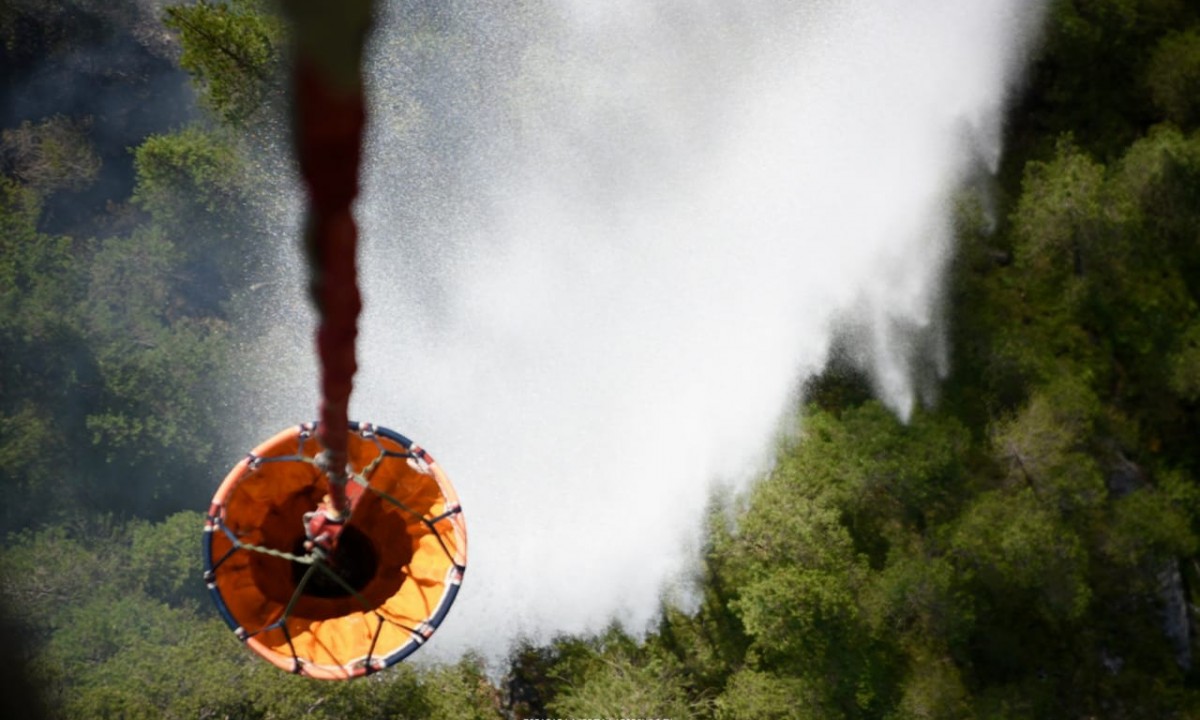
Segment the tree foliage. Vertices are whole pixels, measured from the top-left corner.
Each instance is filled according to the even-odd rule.
[[[279,94],[277,77],[280,70],[282,28],[277,18],[264,11],[263,4],[257,0],[201,0],[195,4],[170,6],[166,10],[166,25],[180,34],[183,49],[179,64],[192,73],[202,88],[205,101],[227,123],[239,126],[255,120],[265,105]]]
[[[17,128],[0,133],[0,154],[11,175],[24,185],[40,193],[45,193],[60,189],[80,189],[87,186],[96,178],[101,162],[85,132],[92,118],[75,121],[57,114],[35,125],[26,120]]]

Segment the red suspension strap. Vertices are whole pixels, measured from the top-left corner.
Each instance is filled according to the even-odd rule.
[[[325,450],[321,463],[328,476],[332,508],[344,516],[349,509],[345,491],[348,406],[357,367],[355,345],[361,303],[356,270],[357,229],[351,208],[358,191],[358,176],[366,114],[362,75],[363,48],[371,19],[371,0],[332,2],[325,0],[284,0],[283,5],[293,22],[295,42],[293,77],[294,149],[308,198],[304,237],[310,265],[311,294],[318,313],[316,343],[321,370],[318,437]]]

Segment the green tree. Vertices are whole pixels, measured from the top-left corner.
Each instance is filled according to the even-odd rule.
[[[187,607],[207,612],[212,606],[205,586],[202,581],[203,573],[198,539],[205,522],[204,514],[194,510],[185,510],[174,514],[157,523],[136,520],[130,523],[129,570],[130,579],[149,596],[173,607]]]
[[[805,418],[800,439],[782,451],[774,471],[753,490],[727,547],[729,584],[738,590],[730,602],[751,640],[747,657],[753,669],[797,680],[787,685],[815,695],[813,716],[873,717],[895,702],[901,670],[898,659],[904,648],[899,636],[882,631],[901,611],[889,606],[907,593],[894,583],[891,592],[881,589],[876,573],[881,567],[905,567],[902,549],[910,547],[912,535],[950,515],[959,502],[955,485],[967,436],[955,423],[920,412],[907,427],[875,402],[834,412],[817,411]],[[940,608],[949,611],[958,607],[948,603]]]
[[[483,662],[478,658],[468,655],[456,664],[426,669],[420,674],[420,685],[429,708],[428,717],[432,720],[498,720],[502,719],[500,691],[488,680]]]
[[[4,477],[9,499],[0,515],[0,528],[6,529],[28,525],[30,517],[59,518],[79,490],[72,486],[73,470],[78,466],[71,434],[82,430],[82,417],[75,409],[94,377],[84,325],[78,306],[82,299],[86,264],[86,247],[68,237],[47,235],[36,231],[41,208],[36,192],[0,175],[0,357],[0,441],[0,477]]]
[[[245,168],[238,156],[235,140],[221,131],[206,131],[193,127],[172,134],[151,136],[134,152],[137,180],[132,199],[134,204],[149,213],[155,227],[180,254],[175,264],[176,280],[174,285],[193,313],[219,315],[233,290],[258,279],[254,273],[266,256],[270,245],[253,209],[254,190],[245,179]]]
[[[283,31],[281,23],[256,0],[201,0],[193,5],[176,5],[166,9],[165,25],[179,33],[183,50],[179,64],[191,73],[201,88],[204,101],[229,125],[240,126],[256,120],[266,105],[280,95],[279,74]]]
[[[1156,106],[1166,119],[1183,128],[1193,128],[1200,122],[1200,86],[1200,30],[1192,28],[1166,35],[1159,42],[1150,58],[1147,72],[1150,93]]]
[[[951,551],[966,572],[984,587],[993,603],[1018,610],[1029,606],[1049,623],[1069,622],[1080,619],[1088,607],[1092,594],[1087,581],[1087,555],[1081,539],[1062,524],[1055,512],[1047,508],[1029,488],[1006,492],[991,492],[980,495],[965,512],[950,537]]]
[[[100,169],[101,160],[86,135],[91,118],[75,121],[62,115],[56,115],[34,125],[27,120],[14,130],[4,130],[0,137],[0,154],[11,175],[25,186],[43,194],[62,189],[82,189],[94,181]]]
[[[909,674],[902,684],[901,695],[895,716],[898,720],[950,720],[973,717],[969,703],[970,695],[954,659],[935,650],[927,649],[910,655]]]
[[[1006,471],[1006,482],[1013,486],[1027,485],[1046,503],[1065,513],[1084,512],[1102,505],[1108,494],[1098,463],[1089,453],[1088,443],[1095,437],[1095,420],[1100,413],[1100,404],[1083,381],[1067,376],[1041,387],[1014,417],[993,424],[992,439],[998,458]]]
[[[198,485],[199,478],[211,475],[211,462],[219,419],[214,381],[222,377],[226,347],[226,324],[217,318],[192,316],[175,289],[178,255],[173,243],[155,229],[143,229],[129,236],[106,239],[93,258],[86,313],[99,387],[85,417],[96,479],[90,491],[106,507],[129,513],[160,513],[183,497],[179,492]],[[205,501],[199,493],[189,493],[189,503],[197,506]]]
[[[831,717],[822,703],[824,699],[821,693],[813,688],[810,682],[793,677],[781,677],[755,670],[743,669],[733,675],[724,691],[715,701],[715,715],[718,720],[805,720],[809,718]]]
[[[554,644],[548,674],[557,682],[553,696],[547,699],[545,707],[548,713],[568,717],[694,717],[698,711],[692,704],[681,684],[677,665],[672,658],[653,656],[615,626],[599,635],[582,641],[567,641]]]

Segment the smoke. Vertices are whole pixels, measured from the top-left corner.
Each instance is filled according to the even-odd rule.
[[[470,648],[497,658],[521,635],[538,639],[601,628],[615,618],[637,631],[653,620],[663,594],[685,577],[696,556],[705,505],[716,483],[741,488],[770,461],[772,442],[804,379],[823,368],[835,338],[845,338],[884,401],[904,418],[925,391],[914,378],[944,374],[949,362],[940,315],[939,281],[952,250],[950,198],[973,171],[997,162],[1002,110],[1039,20],[1040,3],[1032,0],[807,2],[756,0],[728,2],[543,0],[496,7],[477,3],[395,3],[381,19],[371,60],[372,125],[360,212],[365,246],[360,257],[366,303],[352,416],[395,428],[431,450],[459,487],[471,537],[470,563],[460,600],[429,649],[448,657]],[[263,432],[313,414],[313,373],[294,367],[282,384],[299,383]],[[271,352],[295,356],[308,347],[308,315],[296,310],[288,324],[306,334],[273,337]],[[290,307],[305,306],[298,289]]]

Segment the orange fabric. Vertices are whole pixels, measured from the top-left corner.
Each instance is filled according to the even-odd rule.
[[[345,568],[373,557],[371,571],[363,576],[356,596],[324,597],[308,592],[297,596],[285,628],[264,629],[281,620],[307,566],[246,547],[222,560],[234,545],[222,527],[244,543],[303,556],[304,514],[316,508],[326,490],[325,479],[313,460],[322,448],[314,436],[298,428],[283,432],[266,442],[232,470],[214,497],[209,541],[215,570],[212,578],[228,613],[252,648],[280,667],[294,670],[293,650],[304,674],[326,678],[345,678],[365,673],[368,656],[374,669],[391,663],[386,660],[414,640],[414,630],[423,640],[433,628],[427,626],[460,581],[466,560],[466,530],[459,511],[440,517],[457,506],[458,500],[442,469],[425,454],[425,463],[403,457],[383,456],[383,449],[403,455],[409,452],[400,442],[385,436],[364,437],[364,432],[348,432],[347,451],[353,478],[347,489],[353,507],[338,553],[352,553],[348,534],[359,533],[368,545],[336,566]],[[267,463],[252,459],[289,457],[298,458]]]

